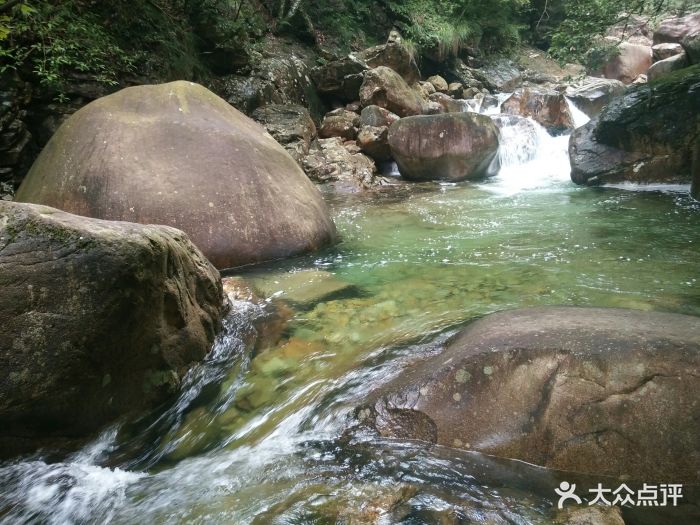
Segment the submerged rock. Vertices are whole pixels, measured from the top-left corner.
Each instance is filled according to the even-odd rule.
[[[167,84],[132,87],[95,101],[74,114],[56,133],[36,161],[17,193],[17,200],[48,205],[84,216],[133,222],[164,224],[182,229],[218,268],[232,267],[312,251],[334,240],[335,228],[322,197],[292,158],[262,127],[201,86],[186,81]]]
[[[266,273],[252,278],[251,282],[256,289],[267,298],[279,293],[281,298],[291,303],[303,306],[311,305],[349,291],[353,288],[351,284],[338,278],[331,273],[323,270],[312,269],[280,273]]]
[[[55,438],[80,438],[120,415],[152,407],[175,393],[186,370],[209,352],[225,309],[219,274],[182,232],[173,228],[84,218],[43,206],[0,202],[0,401],[0,442],[3,455],[30,449]]]
[[[644,182],[690,182],[692,158],[697,130],[700,125],[700,64],[669,74],[654,82],[633,87],[627,94],[616,99],[605,108],[598,118],[578,129],[570,136],[569,151],[572,168],[571,177],[576,184],[596,184],[627,181]]]
[[[516,90],[501,106],[501,113],[518,115],[532,118],[553,134],[560,134],[574,129],[573,119],[564,95],[555,91],[532,90],[528,88]]]
[[[372,396],[368,404],[356,412],[362,423],[387,437],[414,439],[516,459],[551,468],[597,475],[621,476],[647,482],[697,483],[700,479],[697,466],[700,461],[700,421],[696,418],[700,381],[700,317],[619,309],[545,307],[501,312],[475,322],[456,336],[442,353],[416,364]]]
[[[374,105],[384,108],[402,117],[422,114],[425,101],[412,89],[408,85],[400,75],[388,67],[381,66],[367,72],[360,88],[360,101],[364,107]]]
[[[450,113],[439,115],[415,116],[402,119],[396,122],[390,127],[388,139],[392,154],[397,163],[402,176],[410,180],[440,180],[457,181],[469,178],[480,178],[491,174],[489,169],[498,149],[498,129],[489,117],[474,113]]]

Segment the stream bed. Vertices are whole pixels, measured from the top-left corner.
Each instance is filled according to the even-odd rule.
[[[566,137],[515,134],[501,149],[501,174],[485,182],[452,184],[401,184],[376,193],[328,195],[342,242],[321,254],[268,264],[237,273],[255,286],[263,300],[253,301],[238,297],[208,361],[190,372],[178,400],[135,422],[115,424],[79,451],[68,455],[53,451],[0,464],[0,523],[232,523],[236,524],[377,523],[454,523],[525,524],[550,523],[560,474],[519,462],[490,458],[479,454],[345,433],[362,398],[419,360],[440,351],[445,340],[467,322],[502,309],[542,305],[607,306],[700,315],[700,204],[690,199],[686,186],[578,188],[569,181]]]

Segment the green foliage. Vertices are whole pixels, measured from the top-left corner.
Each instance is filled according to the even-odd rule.
[[[416,0],[400,1],[388,0],[389,8],[399,21],[398,25],[407,38],[415,42],[418,48],[439,59],[444,59],[458,54],[462,49],[472,46],[480,46],[485,52],[492,52],[508,50],[520,42],[520,31],[523,26],[519,22],[520,13],[527,4],[527,0]]]
[[[574,2],[560,0],[542,5],[533,0],[533,6],[538,5],[537,9],[541,10],[536,26],[544,22],[548,27],[546,38],[551,45],[550,51],[554,57],[563,62],[579,62],[594,70],[608,60],[617,52],[615,42],[602,38],[611,26],[618,24],[623,28],[623,41],[626,25],[632,15],[641,15],[649,18],[652,23],[656,19],[683,14],[687,12],[692,1],[686,0],[578,0]]]

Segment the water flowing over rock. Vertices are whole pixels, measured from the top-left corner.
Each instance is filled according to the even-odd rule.
[[[573,86],[568,89],[566,94],[569,99],[588,116],[592,118],[599,114],[602,109],[613,99],[626,91],[626,85],[617,80],[587,77],[581,85]]]
[[[390,127],[388,139],[392,154],[398,165],[402,176],[410,180],[439,180],[456,181],[472,178],[478,178],[494,174],[489,169],[498,149],[498,129],[489,117],[473,113],[450,113],[441,115],[429,115],[409,117],[399,120]]]
[[[597,184],[626,181],[643,182],[689,182],[694,143],[700,121],[700,66],[693,66],[676,72],[671,73],[648,85],[635,86],[625,95],[616,99],[606,107],[597,119],[578,129],[571,135],[569,150],[572,168],[571,175],[573,181],[578,184]]]
[[[409,86],[400,75],[388,67],[381,66],[366,72],[359,93],[361,102],[363,106],[375,105],[386,109],[402,117],[420,115],[423,111],[424,100],[413,90]]]
[[[322,197],[287,152],[259,125],[201,86],[186,81],[167,84],[128,88],[89,104],[70,118],[54,136],[38,158],[17,194],[18,201],[48,205],[84,216],[133,222],[163,224],[182,229],[218,268],[232,267],[312,251],[334,240],[335,228]]]
[[[700,449],[696,402],[700,391],[700,321],[697,317],[619,309],[544,307],[495,313],[466,327],[439,355],[414,365],[409,371],[379,390],[357,414],[361,422],[385,436],[406,439],[417,439],[446,446],[474,450],[557,469],[597,475],[624,476],[640,481],[699,482]]]
[[[122,414],[156,405],[175,393],[187,368],[207,355],[224,314],[224,300],[219,274],[181,231],[172,228],[84,218],[43,206],[0,202],[0,355],[0,441],[3,454],[26,450],[51,439],[81,437]]]
[[[501,112],[508,114],[513,114],[532,118],[543,126],[552,134],[558,134],[574,129],[574,123],[565,98],[563,94],[553,91],[532,90],[528,88],[519,89],[501,105]]]
[[[299,164],[304,155],[308,154],[311,141],[316,138],[317,132],[316,127],[307,109],[299,105],[271,104],[257,109],[252,113],[252,118],[261,124],[276,141],[282,145]]]

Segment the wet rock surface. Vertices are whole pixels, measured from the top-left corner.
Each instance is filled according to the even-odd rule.
[[[700,66],[693,66],[666,75],[647,85],[635,86],[625,95],[616,99],[605,108],[598,118],[575,131],[570,138],[569,152],[572,166],[571,179],[578,184],[595,184],[626,181],[647,182],[690,182],[692,162],[696,134],[700,121]]]
[[[217,268],[232,267],[311,251],[335,240],[335,228],[322,197],[291,157],[262,127],[201,86],[186,82],[128,88],[93,102],[71,117],[54,136],[36,161],[17,194],[17,200],[48,205],[84,216],[133,222],[163,224],[183,229]]]
[[[555,91],[543,90],[534,90],[527,88],[519,89],[500,106],[503,113],[523,116],[532,118],[543,126],[552,134],[560,134],[574,129],[573,121],[565,96]]]
[[[469,178],[479,178],[489,175],[491,163],[495,156],[498,146],[498,129],[489,117],[473,113],[448,113],[450,114],[410,117],[399,120],[390,127],[388,139],[392,154],[403,177],[410,180],[440,180],[457,181]]]
[[[0,202],[0,407],[2,456],[28,450],[54,439],[83,437],[118,416],[152,407],[176,393],[185,371],[209,352],[225,310],[219,273],[181,231],[167,227],[88,219],[43,206]]]
[[[406,374],[383,387],[356,413],[362,424],[387,437],[421,440],[451,447],[475,450],[557,469],[600,475],[621,476],[642,481],[696,482],[700,479],[700,450],[696,400],[700,392],[700,319],[691,316],[617,309],[544,307],[495,313],[470,325],[448,343],[442,354],[414,364]]]

